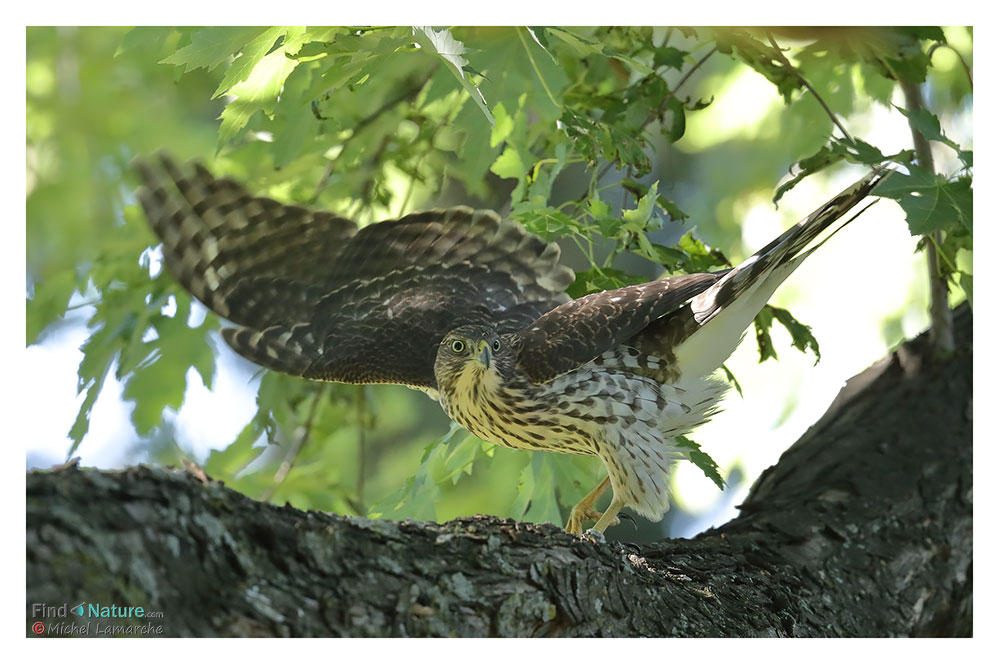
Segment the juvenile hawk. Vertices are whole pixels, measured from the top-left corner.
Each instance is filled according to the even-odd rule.
[[[558,263],[559,250],[492,212],[461,207],[417,213],[361,228],[337,215],[255,197],[233,180],[216,178],[199,164],[182,166],[162,155],[136,165],[144,183],[138,195],[151,225],[162,242],[165,265],[195,297],[234,326],[223,330],[223,336],[237,353],[268,368],[312,379],[353,383],[397,383],[424,390],[437,399],[449,417],[480,438],[508,447],[598,456],[609,475],[571,511],[566,530],[580,535],[584,521],[596,519],[595,531],[602,532],[626,506],[655,521],[668,509],[668,480],[672,463],[687,454],[670,440],[708,420],[725,390],[725,383],[711,376],[735,349],[748,326],[778,286],[816,247],[805,249],[825,229],[866,197],[883,177],[883,170],[872,172],[735,268],[709,273],[678,276],[569,300],[564,291],[575,275]],[[609,483],[614,493],[609,508],[601,514],[592,507]]]

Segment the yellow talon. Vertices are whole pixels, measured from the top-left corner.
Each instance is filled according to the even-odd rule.
[[[606,511],[601,512],[594,509],[594,503],[598,500],[609,484],[609,475],[571,509],[565,530],[571,535],[582,536],[582,526],[584,522],[593,521],[597,522],[593,529],[601,532],[610,526],[617,525],[619,521],[617,514],[622,505],[615,505],[618,501],[613,499],[611,505]]]

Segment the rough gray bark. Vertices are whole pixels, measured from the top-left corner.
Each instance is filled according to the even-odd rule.
[[[320,636],[526,635],[691,636],[883,636],[970,635],[972,630],[972,554],[971,313],[965,308],[956,314],[957,353],[934,361],[925,334],[852,380],[820,421],[757,481],[738,519],[689,540],[671,540],[643,547],[579,540],[550,525],[537,526],[489,517],[462,518],[444,524],[373,521],[298,510],[257,502],[189,472],[139,467],[111,473],[71,468],[27,475],[27,626],[87,619],[32,618],[33,604],[73,607],[79,601],[162,611],[162,618],[91,620],[90,634],[106,624],[160,626],[163,636]]]

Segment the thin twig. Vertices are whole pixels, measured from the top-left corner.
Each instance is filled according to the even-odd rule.
[[[843,134],[850,143],[855,146],[856,142],[851,135],[840,122],[836,115],[830,108],[819,94],[803,76],[790,62],[784,55],[781,49],[775,40],[772,34],[768,32],[767,35],[771,44],[775,51],[776,56],[781,65],[796,77],[800,83],[806,87],[814,96],[835,125]]]
[[[303,423],[302,432],[294,445],[290,446],[275,475],[272,485],[265,490],[261,498],[262,501],[269,501],[288,475],[296,460],[298,455],[310,438],[312,426],[318,409],[318,405],[327,388],[327,384],[320,384],[314,394],[306,417]]]
[[[668,94],[664,96],[657,108],[651,111],[641,126],[643,130],[654,118],[659,116],[665,109],[666,105],[670,99],[675,97],[676,93],[698,68],[704,64],[717,50],[717,46],[710,49],[700,60],[679,79],[672,91]]]
[[[943,240],[940,231],[934,231],[930,236],[931,241],[925,244],[930,278],[930,340],[938,355],[949,355],[955,347],[952,313],[948,303],[948,285],[940,268],[937,248]],[[909,124],[913,140],[917,162],[921,166],[935,173],[934,161],[929,141],[918,129],[914,123],[916,112],[924,108],[922,97],[919,85],[902,77],[897,78],[906,100],[906,107],[910,111]]]
[[[100,299],[79,303],[74,305],[70,305],[65,308],[65,312],[67,312],[86,307],[99,305],[103,301]]]
[[[627,199],[629,192],[627,187],[622,186],[622,199],[620,208],[623,212],[627,203]],[[629,180],[633,177],[633,168],[630,164],[626,171],[625,178]]]
[[[966,61],[960,52],[950,44],[942,43],[937,43],[931,46],[927,54],[928,59],[932,59],[933,54],[938,48],[943,47],[950,49],[957,57],[967,77],[971,91],[973,92],[973,80],[970,68]]]
[[[415,183],[419,175],[419,169],[424,159],[425,153],[423,153],[417,160],[413,168],[413,173],[408,184],[406,192],[400,205],[397,216],[402,217],[407,208],[415,187]]]
[[[334,161],[332,160],[327,163],[323,174],[318,182],[313,194],[310,198],[308,202],[310,205],[314,205],[318,200],[321,193],[326,186],[327,183],[332,174],[334,165]]]
[[[522,43],[529,60],[543,88],[550,100],[558,109],[562,107],[555,98],[552,92],[549,88],[537,64],[526,40],[523,34],[524,28],[516,28],[515,30]]]

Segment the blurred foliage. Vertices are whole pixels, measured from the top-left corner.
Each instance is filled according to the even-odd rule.
[[[737,199],[748,191],[772,190],[775,202],[802,179],[840,162],[901,166],[878,193],[901,203],[913,234],[941,232],[941,269],[971,298],[970,261],[957,252],[971,252],[972,150],[947,138],[938,120],[971,105],[971,30],[930,28],[797,28],[775,31],[630,27],[456,28],[153,27],[149,28],[28,28],[27,46],[27,343],[37,343],[70,306],[92,310],[78,387],[86,396],[73,430],[71,455],[87,433],[90,411],[110,373],[123,382],[135,430],[171,460],[185,452],[169,444],[172,412],[181,406],[189,379],[212,385],[219,346],[214,316],[200,320],[186,292],[158,269],[153,237],[135,203],[132,157],[165,147],[181,158],[214,156],[213,167],[274,198],[329,208],[364,223],[455,200],[505,209],[535,234],[579,249],[582,263],[569,292],[573,297],[667,275],[728,266],[724,251],[738,239]],[[557,522],[603,475],[597,459],[549,454],[526,455],[478,441],[455,428],[439,439],[445,418],[392,387],[327,386],[264,372],[257,387],[257,412],[232,444],[211,454],[203,465],[210,474],[251,495],[303,507],[361,514],[436,519],[478,509],[529,520]],[[934,173],[914,163],[912,149],[891,154],[841,131],[836,122],[882,105],[903,116],[928,139],[953,150],[961,165],[954,173]],[[713,103],[748,66],[773,83],[775,104],[747,133],[736,126],[708,125]],[[787,328],[796,347],[820,354],[809,329],[786,310],[767,307],[755,323],[761,361],[777,354],[768,332],[774,320]],[[901,79],[928,84],[928,111],[891,106]],[[692,440],[684,440],[694,462],[721,487],[719,468]],[[948,52],[961,55],[961,67],[934,68]],[[700,238],[683,225],[700,220]]]

